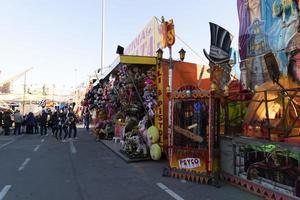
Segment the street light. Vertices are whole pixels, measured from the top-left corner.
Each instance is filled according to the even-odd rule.
[[[178,52],[180,56],[180,60],[183,61],[185,58],[185,54],[186,52],[182,47],[181,50]]]
[[[117,47],[116,53],[120,55],[123,55],[124,53],[124,47],[120,46],[119,44]]]
[[[158,60],[162,60],[163,56],[163,51],[160,47],[156,52],[157,58]]]

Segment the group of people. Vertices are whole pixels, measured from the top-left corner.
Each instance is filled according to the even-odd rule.
[[[43,110],[41,114],[35,115],[31,112],[23,116],[18,109],[13,113],[6,111],[4,113],[0,112],[0,124],[4,131],[4,135],[10,135],[10,128],[14,126],[14,130],[13,132],[16,136],[22,133],[33,134],[40,134],[41,136],[48,135],[48,129],[51,129],[52,133],[56,138],[56,139],[66,141],[66,139],[72,137],[76,139],[77,137],[77,129],[76,124],[78,123],[78,119],[76,115],[71,108],[67,109],[57,109],[53,112],[50,110]],[[61,134],[64,132],[64,135]]]
[[[69,109],[69,111],[63,110],[57,110],[51,115],[50,120],[53,135],[58,139],[65,141],[66,141],[67,138],[71,138],[72,133],[73,131],[73,138],[77,139],[77,129],[76,124],[78,121],[78,119],[72,109]],[[62,136],[62,132],[64,132],[64,136]]]

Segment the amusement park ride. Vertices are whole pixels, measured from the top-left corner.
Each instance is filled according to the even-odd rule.
[[[23,76],[24,76],[24,90],[25,92],[26,73],[32,70],[34,68],[32,67],[31,67],[15,75],[4,81],[0,82],[0,94],[5,94],[3,95],[10,94],[11,92],[11,87],[14,82]],[[12,110],[11,105],[7,102],[1,98],[0,101],[0,108],[6,110]]]
[[[30,68],[29,68],[17,74],[2,82],[0,82],[0,93],[3,94],[7,94],[11,92],[11,86],[13,82],[14,82],[23,76],[26,76],[26,73],[32,70],[34,68],[32,67]]]

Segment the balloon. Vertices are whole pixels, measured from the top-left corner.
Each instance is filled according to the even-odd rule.
[[[158,142],[159,138],[159,133],[158,129],[154,126],[152,126],[148,128],[148,133],[150,140],[151,138],[151,143],[153,144]]]
[[[152,146],[151,144],[150,150],[150,154],[152,159],[155,160],[159,160],[161,157],[161,149],[159,145],[157,144],[153,144]]]

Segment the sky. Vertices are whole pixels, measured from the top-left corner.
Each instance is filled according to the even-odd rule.
[[[88,80],[90,75],[101,66],[101,36],[102,24],[101,20],[102,8],[102,0],[0,0],[0,68],[2,72],[0,76],[0,82],[26,69],[33,67],[31,71],[27,73],[27,84],[38,85],[48,84],[60,87],[71,88]],[[104,45],[104,67],[111,65],[117,56],[116,52],[117,44],[126,47],[139,33],[154,16],[160,18],[164,16],[166,20],[170,19],[174,20],[176,34],[198,53],[202,58],[197,57],[184,45],[177,40],[173,48],[173,56],[176,60],[177,52],[183,47],[186,51],[186,61],[202,64],[206,64],[206,59],[203,54],[203,47],[209,51],[210,40],[209,21],[220,25],[229,31],[235,37],[231,46],[237,49],[238,27],[238,20],[236,0],[187,0],[183,1],[177,0],[105,0]],[[163,56],[169,57],[166,51]]]

